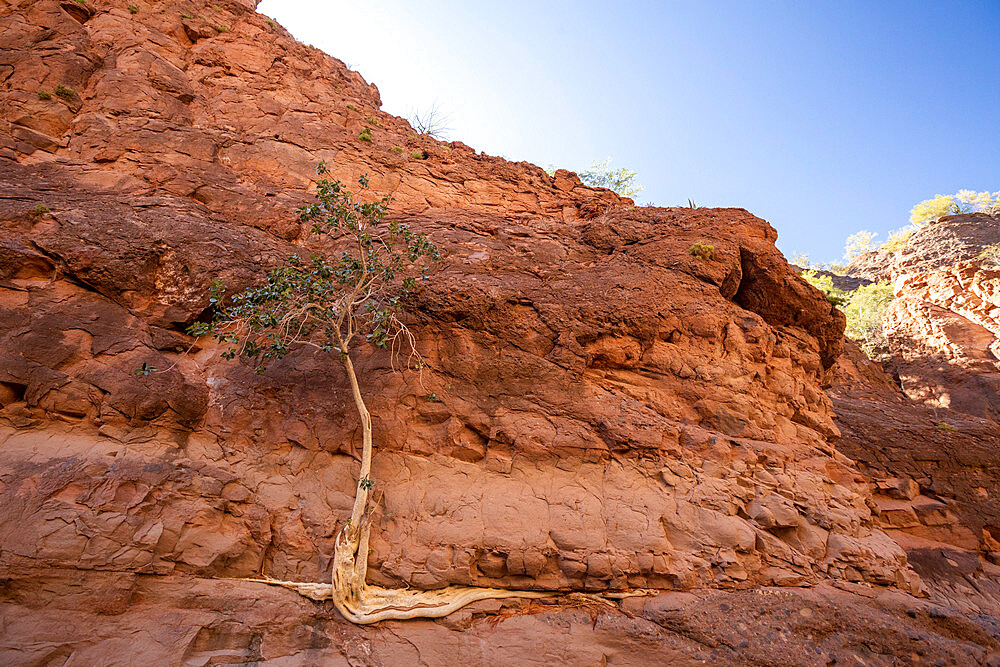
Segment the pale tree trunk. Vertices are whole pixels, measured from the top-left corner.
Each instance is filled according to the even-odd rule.
[[[351,622],[366,624],[389,619],[428,618],[442,617],[476,600],[513,597],[538,598],[549,596],[553,593],[535,591],[517,591],[486,588],[453,586],[433,591],[416,591],[405,589],[387,589],[366,584],[370,528],[370,518],[366,513],[370,490],[369,485],[372,457],[372,429],[370,415],[362,396],[354,367],[349,354],[343,351],[342,359],[347,373],[356,407],[361,419],[363,439],[361,465],[350,523],[342,528],[336,537],[330,595],[337,609]],[[315,599],[328,599],[326,594],[312,583],[288,587]]]

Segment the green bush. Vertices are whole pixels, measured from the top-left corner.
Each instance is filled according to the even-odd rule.
[[[411,153],[411,158],[416,159],[425,159],[426,155],[421,151],[415,151]]]
[[[391,152],[399,154],[403,153],[403,148],[399,146],[393,146],[390,150]]]
[[[838,307],[843,307],[848,303],[851,293],[834,287],[832,277],[828,275],[819,275],[816,270],[810,269],[801,273],[801,275],[807,282],[821,291],[826,297],[829,302]]]
[[[890,251],[896,251],[901,249],[906,246],[909,240],[920,226],[914,224],[896,230],[890,233],[887,242],[880,247]]]
[[[714,246],[710,244],[706,244],[701,242],[697,242],[690,247],[689,251],[691,255],[707,261],[712,259],[712,257],[714,250]]]
[[[48,92],[44,91],[39,91],[38,94],[38,98],[41,100],[49,100],[52,98],[52,94]]]
[[[72,99],[76,95],[76,91],[71,87],[65,86],[61,84],[58,84],[55,89],[55,94],[60,97],[67,100]]]
[[[848,263],[861,256],[873,250],[877,249],[878,245],[874,242],[877,234],[865,230],[854,233],[846,239],[845,248],[844,260]]]
[[[978,256],[983,265],[988,268],[1000,268],[1000,244],[993,244],[984,247]]]
[[[635,181],[637,173],[624,168],[618,169],[610,169],[611,157],[602,162],[594,162],[588,170],[580,172],[579,176],[582,182],[589,186],[606,188],[624,197],[633,197],[644,188]]]
[[[370,127],[366,127],[361,130],[359,136],[359,140],[367,142],[372,142],[372,136]]]
[[[849,295],[849,301],[843,310],[847,320],[845,335],[858,343],[868,356],[873,358],[885,354],[888,349],[888,342],[882,326],[882,316],[894,297],[893,285],[887,282],[876,282],[860,287]]]
[[[136,15],[139,11],[139,6],[134,4],[130,4],[129,6],[128,4],[128,10],[131,14]]]

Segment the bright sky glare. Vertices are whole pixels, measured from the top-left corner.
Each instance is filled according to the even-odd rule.
[[[258,7],[299,38],[346,62],[379,88],[384,110],[403,117],[436,104],[450,115],[448,136],[486,153],[579,171],[604,158],[637,171],[644,187],[636,203],[743,206],[779,229],[779,247],[787,254],[803,251],[814,261],[839,260],[847,235],[864,228],[886,239],[887,232],[907,224],[910,207],[920,200],[965,189],[1000,191],[1000,0],[956,2],[825,0],[771,2],[692,0],[685,2],[451,2],[264,0]]]

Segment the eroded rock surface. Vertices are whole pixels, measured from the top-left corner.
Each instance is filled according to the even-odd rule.
[[[131,15],[123,5],[45,1],[8,4],[0,12],[0,117],[0,560],[5,650],[11,663],[137,661],[206,664],[268,660],[302,664],[329,659],[361,664],[511,661],[581,664],[648,658],[799,663],[805,648],[816,660],[926,656],[957,664],[963,655],[985,660],[997,644],[985,622],[924,623],[919,578],[880,513],[868,475],[833,447],[839,432],[825,387],[842,352],[844,317],[792,270],[774,247],[775,230],[742,209],[639,208],[608,191],[588,188],[573,174],[485,156],[458,142],[440,143],[381,111],[377,89],[333,58],[298,43],[247,3],[161,3]],[[357,365],[374,419],[378,505],[373,530],[370,581],[428,589],[454,583],[581,592],[653,588],[697,592],[612,605],[573,597],[543,608],[484,603],[456,618],[355,628],[326,607],[278,589],[214,578],[264,576],[305,581],[327,580],[334,534],[351,511],[359,427],[337,360],[301,350],[260,375],[182,332],[209,308],[207,286],[216,277],[238,291],[291,252],[321,251],[295,217],[320,160],[348,183],[368,173],[374,194],[394,196],[393,216],[430,235],[446,258],[430,283],[414,296],[412,326],[428,366],[420,373],[401,373],[389,354],[363,349]],[[891,641],[838,619],[846,613],[897,628]],[[715,247],[707,261],[689,252],[698,241]],[[747,623],[743,640],[718,621]],[[815,585],[828,593],[758,587]],[[147,377],[133,371],[144,363],[158,370]]]

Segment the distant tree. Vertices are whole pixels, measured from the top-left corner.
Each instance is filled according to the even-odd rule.
[[[848,294],[849,300],[843,310],[847,320],[845,335],[855,341],[869,357],[873,358],[885,354],[888,350],[888,342],[882,323],[882,317],[885,311],[894,298],[893,284],[886,282],[878,282],[862,286],[853,292]]]
[[[864,230],[854,233],[846,239],[844,258],[845,262],[849,263],[858,257],[878,248],[874,241],[877,236],[877,234]]]
[[[623,168],[615,169],[610,168],[611,157],[602,162],[594,162],[588,170],[582,171],[579,175],[582,182],[592,187],[600,187],[609,189],[624,197],[633,197],[644,189],[636,182],[637,172]]]
[[[931,199],[922,201],[912,208],[910,219],[912,224],[920,226],[943,216],[952,214],[976,212],[984,212],[990,214],[1000,213],[1000,192],[991,193],[987,191],[978,192],[971,190],[963,189],[952,195],[936,195]]]

